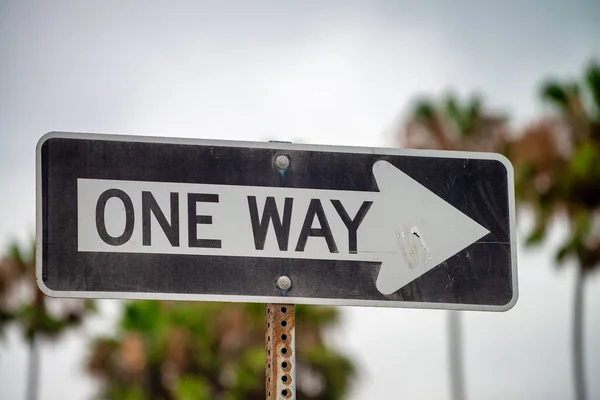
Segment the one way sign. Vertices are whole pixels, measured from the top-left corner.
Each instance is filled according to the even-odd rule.
[[[515,249],[513,175],[510,163],[497,154],[373,149],[270,143],[235,142],[63,133],[49,133],[38,142],[38,230],[37,278],[40,288],[50,296],[302,303],[506,311],[517,299],[516,253]],[[287,286],[277,283],[284,276]]]

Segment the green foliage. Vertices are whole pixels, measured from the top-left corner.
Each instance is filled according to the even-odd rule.
[[[429,148],[445,150],[458,150],[497,151],[501,148],[505,128],[506,116],[485,110],[483,99],[480,95],[476,94],[462,100],[454,92],[449,92],[438,102],[426,98],[422,98],[415,102],[412,111],[412,115],[403,134],[403,144],[408,147],[415,148]]]
[[[595,176],[600,165],[596,148],[596,145],[589,141],[585,141],[577,148],[576,148],[570,163],[569,164],[569,171],[573,176],[574,179],[584,179],[588,176],[597,177]]]
[[[442,102],[444,106],[443,109],[451,122],[454,126],[455,130],[459,136],[463,137],[474,133],[480,118],[483,114],[483,103],[482,98],[478,95],[474,95],[467,99],[463,106],[455,93],[449,93]]]
[[[301,325],[310,325],[320,327],[325,327],[333,325],[337,323],[339,319],[339,314],[337,309],[330,307],[313,307],[302,305],[295,306],[296,312],[296,321]]]
[[[145,400],[145,398],[142,392],[139,388],[128,388],[116,394],[115,395],[115,400]]]
[[[435,108],[432,102],[423,98],[422,100],[417,101],[413,111],[415,118],[421,121],[426,121],[430,120],[434,118],[435,112]]]
[[[38,335],[43,335],[48,338],[55,338],[69,328],[79,325],[86,314],[95,311],[95,307],[93,301],[70,301],[71,307],[64,308],[60,314],[50,312],[47,306],[48,299],[38,290],[35,280],[35,242],[32,241],[29,247],[24,247],[15,242],[8,247],[6,254],[0,261],[0,337],[2,337],[5,328],[10,324],[16,324],[23,333],[26,339],[30,342]],[[55,299],[58,304],[62,300]]]
[[[535,212],[535,224],[526,239],[526,245],[538,245],[545,241],[549,225],[559,216],[567,220],[570,226],[570,232],[562,244],[556,249],[555,258],[558,266],[568,259],[575,260],[579,269],[576,280],[574,308],[573,337],[574,371],[577,398],[585,398],[582,326],[583,322],[582,287],[583,277],[600,266],[600,64],[592,61],[579,81],[550,79],[545,82],[539,92],[541,100],[553,106],[556,116],[539,121],[526,128],[520,135],[492,134],[502,125],[503,119],[485,114],[481,102],[475,98],[462,107],[455,95],[449,95],[438,105],[431,101],[418,103],[404,133],[404,144],[408,147],[504,152],[515,165],[515,182],[517,199],[520,206],[526,206]],[[491,140],[499,141],[489,146]]]
[[[513,147],[519,147],[526,156],[517,163],[517,194],[520,200],[532,206],[536,213],[536,224],[528,239],[528,244],[539,243],[544,239],[547,227],[556,215],[567,216],[571,229],[569,235],[556,251],[555,257],[559,265],[569,258],[577,260],[584,273],[596,268],[600,263],[600,227],[590,222],[600,217],[600,114],[600,67],[595,63],[591,63],[580,82],[555,80],[547,81],[542,87],[540,93],[542,99],[556,106],[558,120],[557,124],[545,126],[546,131],[534,130],[526,131],[522,140],[515,143]],[[557,144],[546,155],[545,159],[539,156],[540,150],[549,139]]]
[[[133,301],[126,304],[116,336],[94,340],[87,368],[101,381],[103,398],[116,399],[139,396],[145,399],[208,399],[221,398],[231,400],[264,399],[265,385],[264,305],[258,304],[235,304],[145,301]],[[305,371],[312,371],[324,385],[316,392],[298,387],[298,399],[339,399],[347,392],[354,370],[349,360],[325,345],[322,336],[325,328],[337,322],[337,310],[329,307],[309,307],[297,306],[296,321],[299,339],[296,352],[299,377]]]
[[[323,375],[324,380],[331,389],[327,396],[318,397],[324,399],[333,400],[342,399],[347,392],[347,376],[353,374],[354,368],[350,362],[346,358],[341,357],[324,346],[316,346],[306,352],[307,363],[313,369],[326,371]]]
[[[552,80],[547,82],[542,85],[541,94],[540,94],[542,99],[550,104],[556,106],[560,109],[567,109],[569,102],[569,88],[565,85],[556,81]]]
[[[592,61],[586,71],[585,76],[586,83],[589,89],[591,100],[591,106],[593,110],[596,120],[600,120],[600,64],[595,61]]]
[[[576,259],[585,272],[596,268],[600,262],[600,224],[590,224],[591,220],[600,220],[600,64],[594,61],[589,64],[580,80],[549,79],[542,84],[539,92],[541,100],[553,106],[556,113],[555,117],[540,121],[525,129],[521,135],[493,135],[494,130],[502,130],[503,117],[485,110],[480,96],[473,96],[462,102],[455,93],[449,93],[438,102],[430,100],[419,100],[413,109],[412,118],[405,133],[405,145],[413,147],[413,142],[418,146],[427,148],[505,152],[515,165],[515,181],[517,197],[520,204],[529,206],[535,213],[534,227],[526,237],[526,245],[537,245],[544,242],[548,228],[557,215],[566,216],[571,226],[570,235],[557,250],[556,259],[560,264],[569,257]]]
[[[211,400],[210,384],[200,377],[190,376],[182,376],[177,382],[175,389],[175,398],[182,400]]]

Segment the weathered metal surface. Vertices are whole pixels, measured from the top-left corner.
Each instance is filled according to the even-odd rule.
[[[266,334],[265,338],[266,350],[266,400],[296,399],[295,366],[295,310],[294,305],[282,304],[266,304]]]
[[[271,143],[261,143],[60,133],[45,135],[37,147],[37,281],[44,294],[60,297],[113,298],[371,306],[501,311],[509,309],[518,300],[513,172],[509,163],[500,156],[487,153],[445,152]],[[273,282],[284,275],[293,283],[287,291]]]

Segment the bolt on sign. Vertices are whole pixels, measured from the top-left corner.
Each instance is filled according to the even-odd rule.
[[[517,298],[516,252],[513,169],[508,160],[499,154],[305,145],[275,142],[264,143],[84,134],[56,132],[45,135],[37,145],[37,282],[49,296],[319,304],[505,311],[514,305]]]

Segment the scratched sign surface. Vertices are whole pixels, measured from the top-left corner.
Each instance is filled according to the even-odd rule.
[[[517,298],[513,173],[509,161],[496,154],[341,147],[61,133],[50,133],[40,140],[37,151],[38,219],[37,284],[50,296],[133,298],[355,305],[502,311],[513,306]],[[291,279],[291,288],[283,292],[275,283],[283,274]]]

